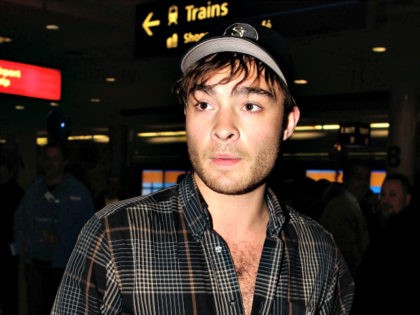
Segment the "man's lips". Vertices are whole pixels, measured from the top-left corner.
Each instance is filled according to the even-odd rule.
[[[233,165],[239,162],[240,160],[241,159],[232,155],[226,154],[218,154],[213,156],[212,155],[211,159],[215,164],[223,166],[228,166]]]

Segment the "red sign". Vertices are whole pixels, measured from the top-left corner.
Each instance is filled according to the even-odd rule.
[[[61,71],[56,69],[48,68],[27,64],[0,60],[0,93],[4,93],[25,96],[56,101],[61,99]]]

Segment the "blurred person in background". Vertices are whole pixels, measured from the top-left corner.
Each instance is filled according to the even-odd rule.
[[[409,206],[411,202],[412,196],[412,190],[411,185],[407,177],[402,174],[394,173],[386,176],[382,185],[380,195],[379,197],[378,212],[381,218],[382,226],[384,228],[395,220],[399,218],[398,216],[405,210],[409,210]]]
[[[354,277],[362,260],[366,250],[370,242],[370,237],[367,222],[360,203],[370,189],[370,167],[363,160],[353,159],[346,162],[343,169],[343,184],[333,183],[325,192],[325,205],[320,217],[319,221],[326,229],[332,233]]]
[[[19,268],[19,259],[14,250],[13,245],[14,236],[13,235],[13,226],[15,211],[19,203],[23,196],[24,192],[23,188],[17,183],[18,170],[21,164],[21,160],[15,145],[6,143],[0,145],[0,189],[1,211],[1,227],[0,231],[1,239],[1,252],[2,266],[0,276],[1,281],[0,308],[0,314],[5,315],[14,315],[18,314],[18,290]]]
[[[379,212],[382,216],[382,227],[378,234],[372,242],[361,265],[357,278],[356,294],[353,315],[365,314],[414,314],[417,307],[417,290],[413,289],[419,276],[419,260],[417,250],[418,231],[420,224],[416,204],[412,202],[413,198],[413,189],[411,183],[405,175],[397,173],[391,173],[386,175],[381,187],[379,199]]]
[[[55,294],[77,237],[83,225],[94,212],[94,204],[90,193],[82,183],[66,171],[67,160],[68,156],[65,146],[59,143],[49,143],[41,149],[41,166],[43,173],[35,178],[27,190],[15,213],[14,228],[16,243],[20,249],[20,254],[25,266],[25,275],[28,303],[27,307],[29,315],[44,315],[50,312]]]

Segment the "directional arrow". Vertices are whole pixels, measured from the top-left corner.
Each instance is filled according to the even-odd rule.
[[[152,36],[153,34],[149,27],[152,27],[159,26],[160,24],[160,20],[151,20],[153,15],[153,12],[150,12],[145,19],[142,25],[143,29],[144,29],[148,36]]]

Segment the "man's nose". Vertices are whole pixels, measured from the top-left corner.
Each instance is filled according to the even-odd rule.
[[[220,140],[227,141],[227,140],[232,141],[239,139],[239,130],[237,126],[237,119],[236,114],[232,112],[229,108],[225,110],[220,110],[217,114],[215,118],[215,123],[212,135],[216,138]]]

